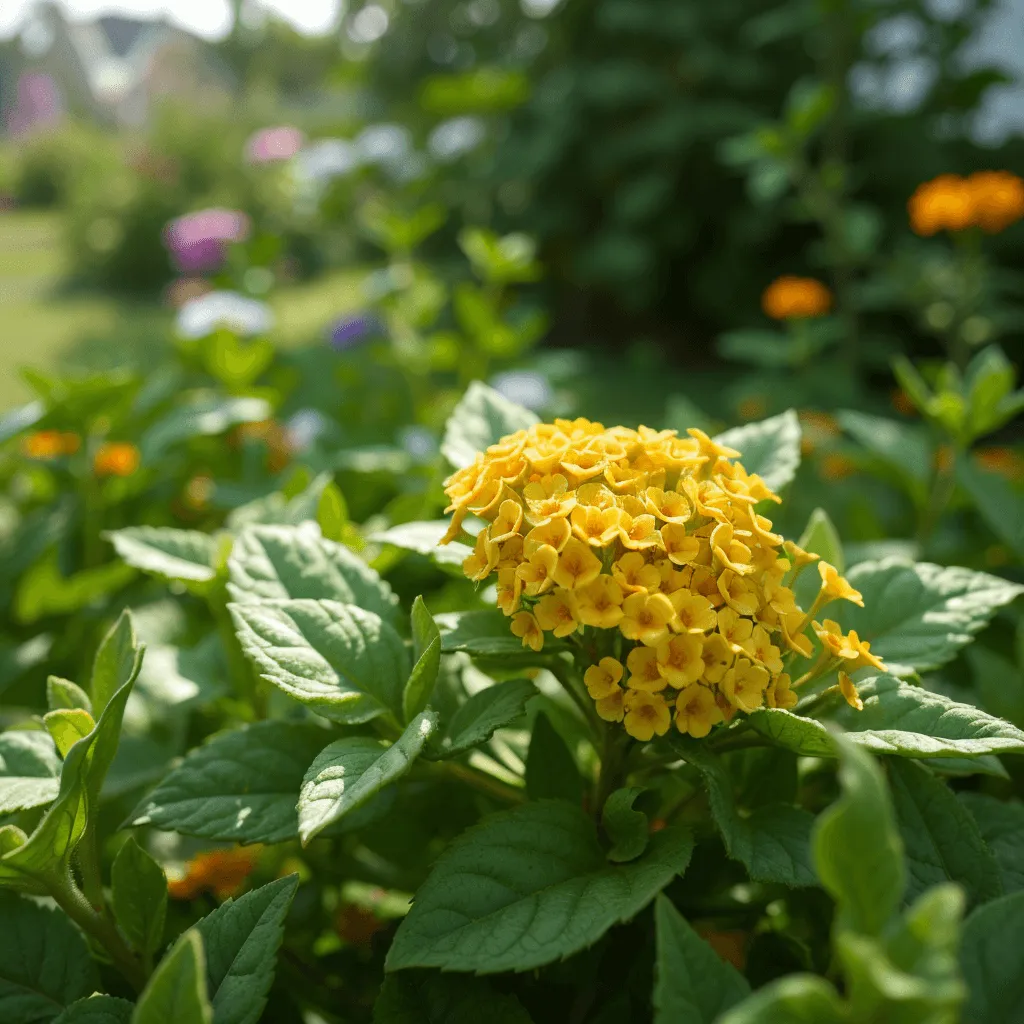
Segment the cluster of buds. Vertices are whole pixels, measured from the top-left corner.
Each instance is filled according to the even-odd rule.
[[[584,681],[601,719],[623,722],[630,735],[644,741],[666,733],[673,721],[680,732],[703,738],[717,724],[765,706],[791,708],[798,700],[785,661],[790,655],[813,656],[809,628],[821,636],[826,659],[847,669],[882,664],[854,632],[843,638],[832,622],[815,623],[816,612],[835,598],[862,604],[861,595],[829,565],[772,532],[772,522],[758,511],[759,502],[780,500],[757,474],[748,473],[737,460],[740,454],[693,428],[682,438],[674,431],[634,430],[577,419],[536,425],[502,439],[445,482],[453,519],[443,544],[459,536],[468,513],[485,521],[463,570],[475,582],[496,575],[497,601],[523,645],[540,652],[548,635],[572,640],[591,657]],[[821,584],[811,609],[799,608],[791,585],[798,574],[817,561]]]

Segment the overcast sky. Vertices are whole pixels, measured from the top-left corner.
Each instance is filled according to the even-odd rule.
[[[119,14],[148,17],[165,16],[196,33],[211,38],[223,36],[230,28],[230,9],[228,0],[57,0],[73,18],[89,18],[99,14]],[[332,26],[341,0],[259,0],[259,4],[274,11],[301,30],[309,32],[323,31]],[[0,37],[9,36],[18,30],[37,0],[0,0]]]

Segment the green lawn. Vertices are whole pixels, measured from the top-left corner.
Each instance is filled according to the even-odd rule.
[[[126,302],[101,293],[64,293],[61,288],[66,269],[61,247],[59,214],[0,211],[0,411],[31,397],[17,370],[26,364],[43,369],[111,366],[126,362],[141,364],[152,361],[152,347],[166,345],[173,314],[156,303]],[[332,319],[358,306],[361,271],[348,270],[327,275],[313,282],[280,290],[271,301],[278,318],[277,339],[286,346],[316,339]]]

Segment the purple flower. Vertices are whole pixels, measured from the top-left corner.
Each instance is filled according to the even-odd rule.
[[[330,329],[329,338],[331,346],[340,352],[354,347],[369,337],[381,333],[381,323],[372,315],[363,314],[339,319]]]
[[[61,119],[63,112],[63,103],[58,85],[50,75],[44,73],[26,72],[19,77],[16,87],[16,101],[7,118],[9,132],[15,136],[26,134],[34,129],[52,125]]]
[[[303,133],[297,128],[289,126],[277,126],[262,129],[254,133],[248,140],[245,147],[246,158],[250,164],[260,164],[288,160],[297,154],[305,142]]]
[[[164,242],[177,268],[184,273],[203,273],[216,270],[223,264],[228,244],[245,240],[250,233],[250,221],[247,215],[239,211],[216,208],[211,208],[182,216],[170,222],[165,229]]]

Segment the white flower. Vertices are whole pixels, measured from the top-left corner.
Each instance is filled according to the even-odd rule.
[[[546,410],[553,398],[553,392],[550,383],[544,375],[535,371],[523,370],[503,372],[494,377],[491,382],[492,387],[510,401],[535,411]]]
[[[219,328],[224,328],[241,337],[246,337],[268,333],[274,325],[274,317],[269,307],[263,302],[229,291],[215,291],[186,302],[179,311],[176,323],[176,332],[185,339],[205,338]]]

